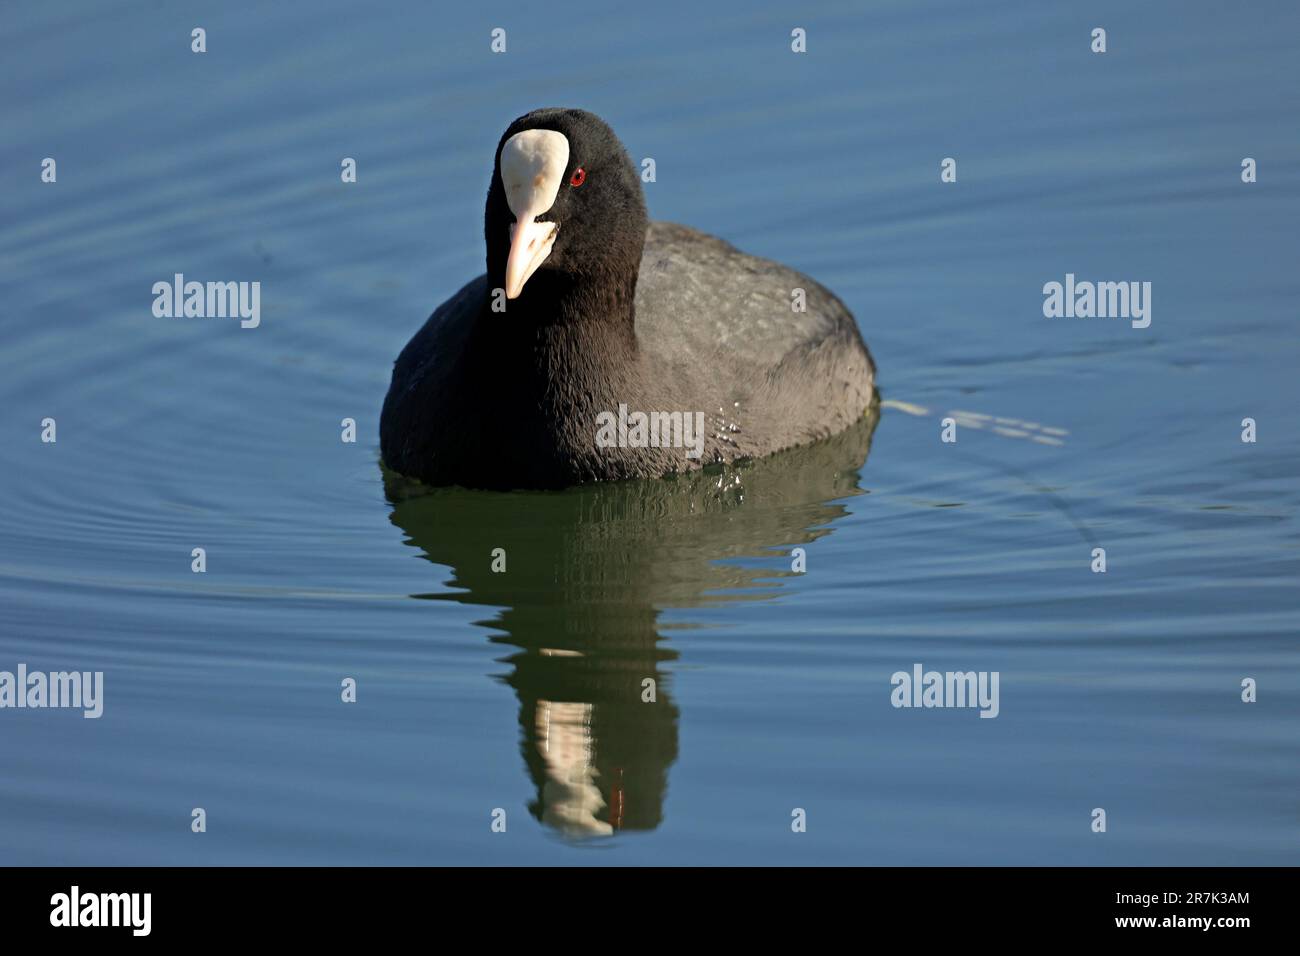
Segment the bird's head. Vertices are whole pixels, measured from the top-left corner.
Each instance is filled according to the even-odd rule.
[[[550,108],[534,111],[514,121],[500,138],[485,213],[488,277],[511,299],[519,298],[534,275],[549,275],[579,281],[630,269],[635,278],[644,242],[647,217],[639,176],[620,140],[600,118],[583,110]]]

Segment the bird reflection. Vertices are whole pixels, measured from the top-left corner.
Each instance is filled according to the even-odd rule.
[[[875,406],[855,427],[824,441],[730,468],[665,479],[594,484],[556,492],[481,492],[455,488],[431,489],[384,470],[392,520],[429,561],[451,568],[454,591],[420,596],[495,608],[495,616],[479,623],[495,632],[489,639],[510,648],[498,679],[515,689],[522,755],[534,793],[529,812],[546,826],[572,838],[607,836],[619,830],[653,830],[663,819],[669,769],[677,757],[679,710],[672,697],[669,663],[678,657],[660,633],[661,610],[770,598],[790,574],[789,563],[741,566],[730,559],[776,556],[828,534],[847,508],[834,500],[861,494],[859,479],[878,417]]]

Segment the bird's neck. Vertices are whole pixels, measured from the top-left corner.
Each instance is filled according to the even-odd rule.
[[[570,482],[569,468],[592,456],[601,411],[616,410],[620,402],[635,403],[645,395],[647,378],[634,329],[635,274],[627,282],[561,282],[539,271],[530,278],[521,297],[506,302],[505,312],[493,312],[491,294],[476,323],[466,350],[465,375],[475,386],[477,416],[489,418],[532,444],[530,454],[540,468],[550,460]]]
[[[562,372],[567,379],[608,378],[634,364],[639,351],[635,330],[635,304],[636,274],[607,272],[578,276],[541,269],[530,278],[519,298],[507,300],[494,290],[479,324],[487,345],[522,372],[532,367],[545,378]]]

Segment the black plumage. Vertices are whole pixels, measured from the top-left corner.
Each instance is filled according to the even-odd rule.
[[[621,143],[598,116],[574,109],[544,109],[517,119],[501,138],[485,212],[487,271],[440,306],[398,356],[380,422],[382,456],[388,468],[430,484],[491,488],[556,488],[589,481],[664,475],[771,453],[827,437],[858,421],[874,399],[874,365],[851,314],[837,298],[810,278],[774,262],[745,255],[723,241],[680,225],[648,222],[639,176]],[[515,299],[501,296],[514,216],[506,200],[500,165],[502,147],[514,134],[531,129],[557,130],[569,140],[568,166],[554,203],[541,220],[560,224],[552,250]],[[621,405],[631,412],[703,413],[702,455],[692,458],[685,447],[601,447],[596,436]],[[794,289],[804,289],[806,312],[791,308]],[[578,166],[586,173],[579,188],[569,185]]]

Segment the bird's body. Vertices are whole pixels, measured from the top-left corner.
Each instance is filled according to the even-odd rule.
[[[487,221],[489,273],[470,282],[439,308],[401,352],[381,417],[381,450],[388,468],[430,484],[494,488],[556,488],[589,481],[659,477],[716,463],[760,456],[827,437],[858,421],[874,398],[874,366],[851,314],[835,296],[807,277],[771,261],[746,255],[720,240],[679,225],[646,222],[634,171],[635,203],[622,194],[613,198],[614,214],[631,223],[587,249],[567,244],[591,211],[575,210],[551,232],[555,260],[511,272],[499,240],[494,251],[494,196],[489,195]],[[623,176],[618,164],[589,159],[580,183],[590,176]],[[581,141],[582,131],[566,127],[569,138]],[[516,291],[507,301],[495,288]],[[527,227],[551,227],[551,219]],[[540,258],[550,260],[549,243]]]

